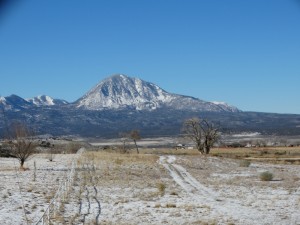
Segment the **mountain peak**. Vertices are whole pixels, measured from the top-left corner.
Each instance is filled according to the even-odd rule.
[[[130,77],[124,74],[116,74],[112,75],[106,79],[113,78],[117,78],[121,79],[126,78],[130,78]]]
[[[149,82],[144,81],[138,78],[131,77],[121,74],[117,74],[107,78],[102,81],[76,102],[77,107],[82,107],[87,109],[98,110],[106,108],[112,108],[116,109],[125,108],[133,108],[138,110],[147,109],[154,109],[160,106],[161,103],[166,100],[169,96],[167,92],[160,88],[156,85]]]
[[[51,106],[49,105],[54,105],[54,99],[49,96],[45,95],[40,95],[38,96],[33,98],[27,99],[26,100],[34,104],[35,105],[39,106],[44,105]]]
[[[13,94],[7,97],[1,97],[0,100],[0,106],[4,108],[2,109],[9,110],[13,110],[17,111],[22,109],[29,108],[33,105],[32,104],[24,99],[18,96],[18,95]]]
[[[154,84],[140,79],[127,76],[123,74],[115,74],[105,79],[99,83],[81,98],[75,102],[76,107],[92,110],[113,109],[131,108],[137,110],[153,110],[159,108],[166,107],[174,109],[185,109],[197,111],[229,111],[231,112],[236,110],[224,105],[220,105],[200,100],[196,98],[169,93],[158,86]]]
[[[40,95],[38,96],[33,98],[27,99],[27,101],[37,106],[46,106],[63,105],[68,104],[68,102],[64,100],[57,99],[53,99],[52,97],[45,95]]]

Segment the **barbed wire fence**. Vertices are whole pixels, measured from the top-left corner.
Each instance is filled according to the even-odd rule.
[[[80,148],[77,152],[75,157],[72,161],[71,168],[70,166],[69,172],[66,177],[61,183],[56,193],[50,202],[47,208],[44,213],[40,218],[35,224],[36,225],[50,225],[51,223],[51,218],[54,218],[59,211],[60,205],[61,207],[62,202],[64,202],[70,189],[72,185],[73,184],[77,166],[78,159],[85,150],[85,148]]]

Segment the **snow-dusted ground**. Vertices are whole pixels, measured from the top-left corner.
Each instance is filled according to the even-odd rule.
[[[248,167],[240,167],[238,160],[211,157],[195,156],[177,156],[169,155],[165,156],[103,153],[90,153],[83,154],[79,161],[73,185],[59,211],[52,219],[52,224],[244,224],[300,224],[300,183],[299,166],[287,165],[276,165],[260,163],[253,163]],[[0,174],[1,178],[0,191],[1,198],[0,207],[0,218],[1,224],[25,224],[25,215],[22,209],[22,200],[25,206],[26,216],[32,225],[40,217],[49,202],[48,197],[58,188],[60,180],[64,179],[73,157],[72,155],[63,155],[55,158],[55,162],[49,162],[44,156],[37,156],[27,164],[31,170],[19,173],[21,188],[20,193],[13,159],[0,159]],[[273,181],[267,182],[260,181],[259,174],[265,171],[271,171],[274,175]],[[37,170],[36,181],[33,181],[33,160],[37,163]]]
[[[23,171],[18,171],[19,165],[17,159],[7,158],[0,158],[0,194],[1,198],[0,203],[0,225],[22,224],[35,224],[43,214],[53,196],[58,188],[60,183],[64,180],[71,162],[73,155],[60,155],[54,158],[54,162],[50,162],[47,155],[40,154],[35,156],[27,162],[25,162],[25,167],[29,170]],[[34,161],[36,164],[36,172],[34,168]]]
[[[172,156],[167,157],[161,156],[160,161],[168,171],[177,184],[185,191],[185,200],[196,205],[199,204],[206,204],[210,211],[209,215],[206,215],[202,218],[212,219],[221,224],[231,223],[238,224],[300,224],[300,199],[299,178],[296,174],[300,167],[286,166],[278,166],[254,164],[249,168],[239,168],[233,167],[230,171],[230,167],[226,166],[228,159],[208,158],[202,158],[207,162],[198,164],[201,165],[212,166],[218,169],[215,173],[205,172],[208,178],[206,186],[202,183],[199,174],[203,169],[197,169],[194,177],[183,166],[176,163],[176,158]],[[287,171],[287,174],[281,174],[281,179],[277,181],[272,181],[271,187],[265,182],[259,181],[258,174],[269,169],[277,175],[277,171]],[[294,176],[292,181],[286,182],[299,182],[295,184],[280,185],[285,181],[285,176],[290,176]],[[232,185],[227,185],[228,181],[238,179],[239,182],[232,181]],[[231,163],[237,166],[233,160]],[[250,184],[245,186],[246,182]]]

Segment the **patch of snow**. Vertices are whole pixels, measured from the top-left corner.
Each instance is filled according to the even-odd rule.
[[[223,105],[227,106],[229,105],[225,102],[212,101],[214,102],[211,103],[219,105]]]
[[[244,132],[246,133],[235,134],[231,136],[234,137],[253,137],[261,135],[259,132],[248,132],[250,133]]]
[[[61,105],[68,104],[68,102],[64,100],[57,99],[53,99],[52,97],[45,95],[39,95],[39,96],[29,99],[27,99],[27,101],[32,103],[33,104],[37,106],[48,106]]]

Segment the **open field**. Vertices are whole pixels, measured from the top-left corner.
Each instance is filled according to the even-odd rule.
[[[75,155],[61,155],[55,158],[54,162],[49,162],[48,155],[39,154],[25,164],[28,170],[24,171],[18,171],[18,162],[16,159],[8,158],[0,158],[0,178],[1,176],[0,191],[1,200],[0,207],[0,218],[1,224],[26,224],[26,219],[29,224],[34,224],[42,215],[57,191],[61,182],[65,180],[72,159]],[[34,168],[34,162],[36,162],[36,171]]]
[[[234,148],[230,149],[224,148],[216,148],[212,150],[212,156],[240,159],[246,159],[254,161],[260,161],[276,163],[287,164],[293,164],[300,165],[300,147],[262,147],[258,148]]]
[[[47,155],[38,154],[24,165],[30,170],[19,172],[15,169],[19,166],[16,160],[11,158],[0,158],[0,174],[1,178],[0,189],[1,200],[0,205],[0,218],[1,224],[37,224],[42,215],[46,213],[50,202],[54,205],[49,212],[49,217],[50,224],[254,224],[288,224],[300,224],[300,181],[299,166],[296,162],[272,163],[258,160],[282,158],[297,158],[300,148],[273,148],[271,149],[213,149],[211,156],[200,156],[196,150],[154,149],[141,149],[141,154],[135,154],[133,149],[129,154],[121,154],[116,151],[87,151],[81,154],[62,154],[54,156],[54,162],[49,162]],[[274,176],[271,181],[261,181],[260,174],[266,171],[271,172]],[[70,184],[56,198],[57,190],[66,183]],[[241,163],[246,159],[250,160],[250,165],[245,166]],[[75,172],[71,173],[71,165],[75,166]]]

